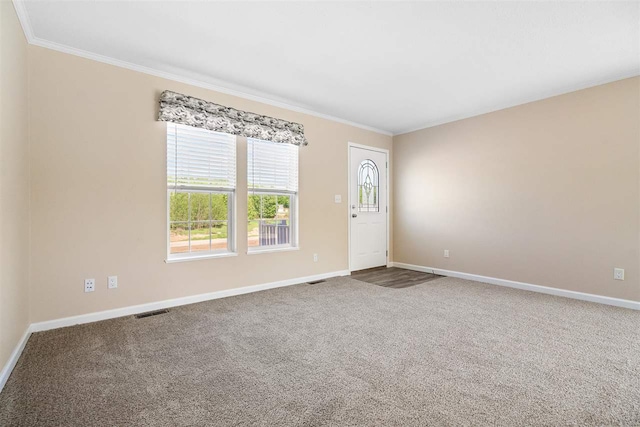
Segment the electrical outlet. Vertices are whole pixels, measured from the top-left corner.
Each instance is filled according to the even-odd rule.
[[[341,200],[341,195],[335,195],[334,198],[335,203],[341,203],[342,199]]]
[[[624,269],[620,268],[614,268],[614,279],[617,280],[624,280]]]
[[[108,276],[108,288],[110,289],[114,289],[118,287],[118,280],[117,276]]]
[[[445,258],[449,258],[449,250],[444,250],[444,256]]]
[[[85,279],[84,284],[84,288],[85,292],[93,292],[95,289],[95,279],[91,278],[92,279]]]
[[[318,254],[313,254],[313,258],[314,262],[318,262]]]

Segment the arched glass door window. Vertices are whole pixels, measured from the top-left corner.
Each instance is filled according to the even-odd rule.
[[[358,212],[379,212],[379,173],[376,165],[372,160],[368,159],[361,162],[358,172]]]

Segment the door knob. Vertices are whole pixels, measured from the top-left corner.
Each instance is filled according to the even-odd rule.
[[[357,216],[358,215],[354,213],[353,215],[352,213],[352,218],[356,218]]]

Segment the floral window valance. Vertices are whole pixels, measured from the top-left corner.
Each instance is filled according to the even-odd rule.
[[[301,124],[239,110],[170,91],[164,91],[160,97],[160,107],[158,120],[170,122],[236,135],[280,143],[287,143],[299,146],[304,146],[308,144],[304,134],[304,126]]]

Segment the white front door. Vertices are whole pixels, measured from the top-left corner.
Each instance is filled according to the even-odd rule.
[[[373,149],[349,146],[350,171],[349,208],[350,219],[350,270],[354,271],[381,266],[386,266],[387,262],[387,153]]]

